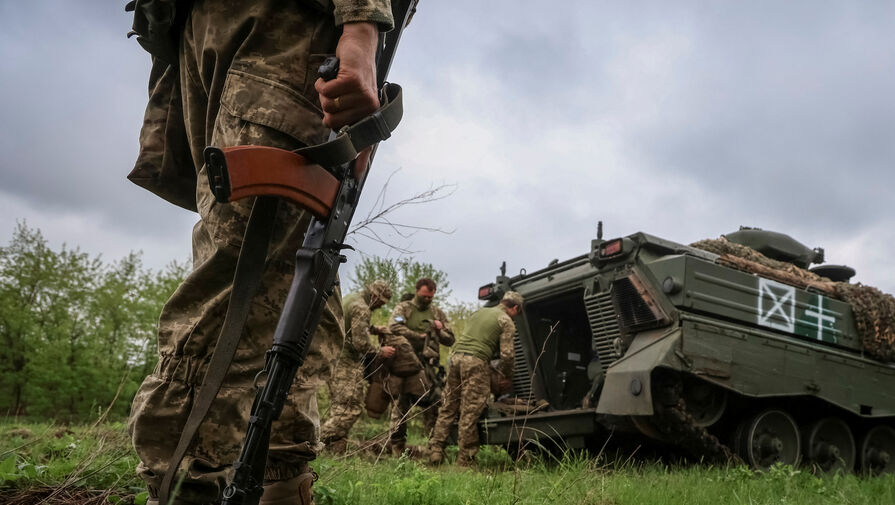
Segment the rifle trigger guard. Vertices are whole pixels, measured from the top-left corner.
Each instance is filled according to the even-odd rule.
[[[265,368],[261,370],[254,376],[252,385],[253,389],[260,389],[261,386],[259,385],[261,377],[265,377],[268,375],[268,371],[266,367]]]

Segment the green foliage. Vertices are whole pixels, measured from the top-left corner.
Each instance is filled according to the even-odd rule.
[[[107,263],[64,245],[58,250],[53,250],[39,231],[19,223],[8,246],[0,247],[0,412],[15,415],[74,420],[96,417],[109,408],[109,415],[124,416],[140,380],[156,365],[155,341],[157,320],[162,306],[186,272],[186,266],[173,262],[163,273],[143,269],[139,253],[132,253],[117,261]]]
[[[453,303],[449,303],[442,307],[451,323],[455,336],[459,337],[465,329],[466,322],[473,313],[481,307],[480,303],[458,302]]]
[[[315,466],[326,489],[322,491],[315,485],[316,496],[321,503],[333,504],[379,505],[412,503],[457,504],[492,503],[529,504],[581,503],[605,505],[726,504],[790,504],[794,505],[881,504],[895,503],[895,475],[865,479],[852,475],[822,478],[798,469],[783,467],[756,473],[744,467],[669,466],[660,462],[636,463],[627,458],[586,457],[580,453],[568,453],[556,459],[539,459],[513,464],[503,452],[490,447],[480,454],[478,470],[470,470],[448,465],[437,468],[429,468],[403,458],[396,460],[365,461],[355,458],[318,461]]]
[[[568,452],[555,458],[534,458],[514,463],[501,448],[482,447],[477,470],[463,469],[450,464],[433,469],[406,458],[381,458],[367,453],[345,458],[319,458],[311,464],[321,477],[314,485],[315,497],[319,505],[490,504],[537,504],[578,503],[604,505],[660,505],[685,503],[689,505],[748,504],[832,505],[845,504],[888,505],[895,502],[895,474],[869,478],[850,475],[818,477],[803,469],[779,465],[761,473],[744,467],[670,466],[659,461],[637,462],[626,454],[589,456]],[[63,427],[47,424],[0,423],[0,504],[12,489],[37,489],[43,487],[106,490],[120,498],[119,503],[145,505],[147,495],[134,470],[137,460],[129,442],[123,423]],[[450,461],[456,451],[450,450]]]
[[[416,293],[415,285],[418,279],[426,277],[435,281],[437,287],[436,296],[436,301],[447,300],[451,293],[450,285],[445,272],[436,268],[430,263],[420,262],[410,258],[384,258],[376,256],[366,256],[355,267],[353,272],[349,276],[352,291],[359,291],[372,282],[378,279],[386,280],[394,294],[391,300],[379,314],[389,314],[404,293]],[[374,316],[374,324],[380,324]]]
[[[7,487],[69,486],[97,489],[113,488],[120,495],[141,491],[142,484],[135,474],[136,456],[132,450],[124,423],[112,423],[93,426],[77,426],[65,427],[49,424],[14,424],[0,423],[0,488]]]

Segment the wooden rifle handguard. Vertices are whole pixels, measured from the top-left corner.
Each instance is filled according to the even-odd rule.
[[[321,219],[328,217],[334,203],[339,187],[339,180],[319,164],[310,162],[306,157],[291,151],[272,147],[243,145],[223,148],[210,147],[205,150],[206,166],[212,191],[219,202],[224,203],[255,196],[277,196],[286,198],[309,210],[313,215]],[[362,177],[369,164],[371,149],[367,148],[360,152],[354,163],[355,175]]]

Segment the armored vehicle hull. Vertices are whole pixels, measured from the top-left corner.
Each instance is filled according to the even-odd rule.
[[[480,290],[480,297],[493,303],[506,289],[520,292],[527,302],[517,324],[513,389],[509,402],[516,406],[540,404],[540,412],[526,414],[526,409],[491,409],[480,425],[484,441],[513,447],[531,441],[575,447],[600,446],[611,433],[626,432],[680,447],[700,458],[721,460],[738,457],[759,469],[776,464],[806,464],[821,472],[846,471],[891,472],[895,467],[895,365],[870,357],[864,347],[868,337],[859,333],[853,306],[831,295],[833,282],[794,282],[792,273],[777,275],[757,267],[758,274],[720,255],[641,233],[609,241],[593,240],[589,253],[511,278],[504,275]]]

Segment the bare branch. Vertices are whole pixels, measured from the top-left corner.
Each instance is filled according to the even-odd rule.
[[[358,232],[358,235],[367,238],[372,241],[382,244],[399,253],[403,255],[412,255],[417,253],[421,251],[412,250],[405,248],[399,247],[387,242],[374,234],[369,234],[366,232]],[[362,253],[364,251],[357,250]]]
[[[371,209],[365,217],[354,223],[348,234],[363,237],[383,245],[401,254],[412,254],[420,251],[413,251],[404,246],[391,241],[375,230],[375,228],[383,227],[389,230],[403,240],[407,240],[420,232],[431,232],[447,234],[452,234],[455,230],[446,230],[442,228],[419,225],[396,221],[392,219],[394,213],[402,208],[430,203],[442,200],[452,195],[456,190],[456,184],[449,184],[431,185],[425,190],[392,203],[387,203],[387,195],[392,179],[400,169],[396,169],[389,176],[378,192]]]

